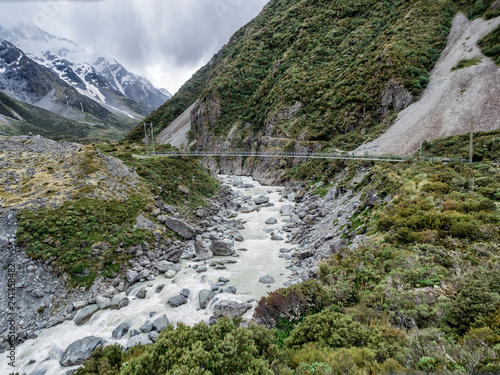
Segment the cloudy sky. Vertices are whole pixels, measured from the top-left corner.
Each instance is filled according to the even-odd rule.
[[[105,54],[116,59],[131,71],[145,76],[153,82],[156,86],[166,88],[173,93],[199,68],[208,62],[233,33],[259,13],[268,0],[37,0],[0,0],[0,17],[21,20],[26,18],[42,29],[59,37],[70,39],[89,52]]]

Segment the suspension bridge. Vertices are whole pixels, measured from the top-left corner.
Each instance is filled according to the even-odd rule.
[[[359,154],[352,152],[301,152],[293,151],[289,152],[285,151],[251,151],[248,150],[244,151],[179,151],[161,152],[153,151],[148,153],[149,156],[164,157],[182,157],[186,156],[195,157],[236,157],[277,158],[289,158],[312,159],[327,159],[348,160],[371,161],[396,162],[402,162],[406,160],[414,159],[416,158],[411,156],[391,155],[381,155]],[[417,160],[432,162],[465,162],[465,159],[455,159],[432,157],[422,157]]]

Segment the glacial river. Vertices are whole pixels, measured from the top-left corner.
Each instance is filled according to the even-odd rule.
[[[137,329],[147,321],[152,322],[151,314],[156,313],[155,317],[165,313],[171,325],[180,322],[190,325],[200,322],[208,322],[212,313],[211,308],[216,301],[226,300],[240,302],[250,302],[254,307],[242,317],[250,320],[257,301],[271,291],[282,287],[291,277],[291,271],[287,270],[288,261],[281,257],[280,248],[293,248],[283,241],[272,241],[268,229],[280,229],[284,224],[283,220],[288,218],[280,215],[280,208],[284,205],[294,204],[280,196],[278,187],[261,186],[258,182],[248,177],[243,177],[243,183],[254,185],[253,188],[241,189],[231,186],[233,190],[245,196],[256,198],[262,195],[267,196],[274,205],[251,213],[239,213],[236,218],[245,221],[245,229],[239,230],[245,241],[235,243],[236,252],[240,257],[215,257],[214,260],[228,259],[235,260],[235,264],[226,264],[226,269],[220,270],[208,266],[209,261],[201,262],[182,260],[180,264],[182,269],[173,280],[160,275],[154,280],[136,284],[129,296],[130,301],[129,305],[119,310],[101,310],[94,314],[86,324],[78,326],[71,320],[51,328],[41,331],[37,339],[27,341],[16,348],[16,369],[9,368],[6,352],[0,356],[0,373],[7,374],[14,370],[26,375],[65,375],[68,371],[78,367],[61,367],[59,361],[67,347],[74,342],[88,336],[103,338],[110,344],[118,343],[125,346],[129,338],[129,333],[120,340],[112,339],[112,331],[122,323],[130,323],[130,329]],[[235,286],[237,294],[219,293],[206,309],[200,309],[198,294],[203,289],[210,289],[211,285],[216,284],[221,277],[230,280],[225,286]],[[170,298],[179,294],[184,287],[190,290],[188,303],[177,308],[170,307],[167,302]],[[259,278],[265,275],[271,275],[276,281],[268,286],[259,282]],[[148,292],[145,299],[134,298],[135,293],[144,286]],[[193,267],[207,262],[207,271],[199,275]],[[275,217],[279,222],[274,225],[265,224],[265,220]],[[156,288],[162,284],[166,285],[161,292],[156,293]],[[230,181],[231,177],[221,176],[222,181]]]

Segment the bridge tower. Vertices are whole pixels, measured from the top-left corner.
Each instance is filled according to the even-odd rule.
[[[152,123],[146,124],[148,123],[144,123],[145,136],[144,141],[146,149],[146,155],[150,155],[155,153],[154,134],[154,130],[153,125]]]

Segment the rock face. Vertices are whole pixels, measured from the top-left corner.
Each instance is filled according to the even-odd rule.
[[[239,317],[252,308],[252,305],[248,303],[239,303],[232,301],[221,301],[215,305],[213,310],[215,318],[226,317],[230,319],[235,317]]]
[[[98,338],[94,336],[90,336],[83,339],[77,341],[70,345],[65,351],[62,357],[59,362],[61,366],[67,367],[72,366],[79,365],[89,359],[92,353],[96,347],[104,341],[102,338]]]
[[[181,220],[166,216],[165,219],[165,225],[170,229],[178,234],[182,237],[189,240],[195,238],[196,234],[196,232],[194,228],[188,224]]]
[[[90,319],[92,315],[100,309],[98,305],[94,304],[95,305],[90,305],[84,308],[77,313],[73,320],[75,324],[79,326],[84,324]]]

